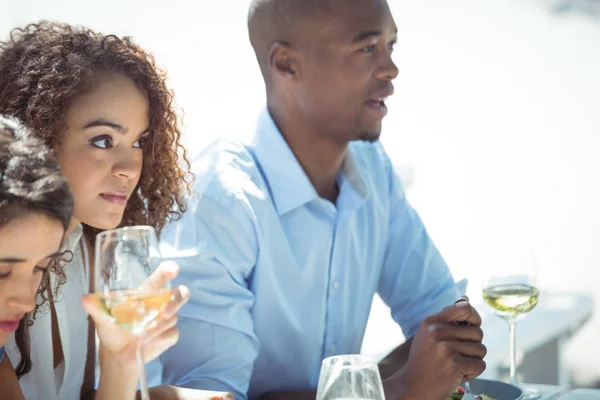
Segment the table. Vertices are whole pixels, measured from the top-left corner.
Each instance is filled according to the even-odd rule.
[[[573,391],[572,391],[565,395],[559,398],[562,400],[591,400],[600,399],[600,390],[594,389],[578,389]]]
[[[570,390],[565,386],[543,385],[529,384],[528,387],[532,387],[538,389],[542,395],[541,400],[558,400],[556,399],[565,400],[600,400],[600,390],[594,389],[580,389]]]
[[[540,384],[526,384],[525,386],[533,388],[539,390],[542,395],[541,400],[553,400],[561,398],[562,395],[566,394],[569,390],[567,386],[542,385]]]

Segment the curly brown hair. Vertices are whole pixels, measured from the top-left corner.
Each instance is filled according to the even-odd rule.
[[[153,56],[135,44],[131,38],[98,33],[86,28],[45,21],[12,30],[9,41],[0,42],[0,112],[20,119],[43,139],[49,145],[56,148],[66,130],[65,117],[68,109],[78,96],[91,91],[101,75],[108,73],[120,73],[130,78],[149,99],[150,137],[144,149],[143,166],[138,186],[129,200],[120,226],[151,225],[159,233],[167,222],[178,219],[185,210],[185,196],[189,193],[192,177],[184,148],[180,143],[180,117],[176,111],[173,92],[167,88],[165,72],[157,66]]]

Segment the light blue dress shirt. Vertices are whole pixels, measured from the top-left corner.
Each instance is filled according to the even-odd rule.
[[[340,193],[336,204],[320,198],[266,110],[259,118],[254,139],[246,144],[218,140],[194,162],[197,195],[189,203],[187,213],[163,233],[162,255],[177,261],[182,268],[177,282],[190,286],[191,298],[180,314],[180,341],[161,357],[165,382],[191,388],[231,391],[238,398],[254,399],[268,391],[316,389],[322,359],[337,354],[359,353],[374,293],[378,293],[391,308],[393,318],[401,327],[406,337],[413,337],[423,319],[455,301],[459,294],[448,268],[427,233],[420,218],[407,201],[400,181],[380,143],[350,143],[338,180]]]

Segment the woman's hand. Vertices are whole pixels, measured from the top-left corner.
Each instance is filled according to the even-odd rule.
[[[101,367],[104,360],[108,357],[123,364],[123,367],[129,366],[136,367],[136,348],[138,343],[142,343],[145,362],[151,362],[178,341],[177,312],[189,300],[189,289],[183,285],[171,290],[171,298],[164,310],[148,326],[142,335],[136,336],[119,327],[106,315],[102,312],[98,299],[92,294],[83,296],[82,303],[84,308],[94,321],[100,342],[100,359]],[[175,262],[163,262],[149,278],[145,286],[149,291],[163,289],[165,281],[174,279],[180,270]]]

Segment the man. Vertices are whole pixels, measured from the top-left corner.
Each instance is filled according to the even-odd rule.
[[[254,137],[248,144],[218,142],[205,151],[195,166],[198,197],[190,203],[188,213],[165,233],[164,255],[175,258],[181,267],[181,277],[192,290],[190,303],[180,314],[180,341],[162,357],[165,381],[181,386],[230,391],[238,398],[313,399],[322,359],[335,354],[359,353],[373,295],[379,292],[409,340],[381,362],[387,399],[447,399],[459,382],[478,376],[485,369],[480,317],[466,300],[452,305],[459,295],[450,272],[426,232],[418,215],[407,202],[400,182],[378,140],[386,110],[385,99],[393,93],[392,81],[399,72],[391,57],[397,31],[386,0],[254,0],[249,13],[249,36],[267,86],[267,110],[260,116]]]

